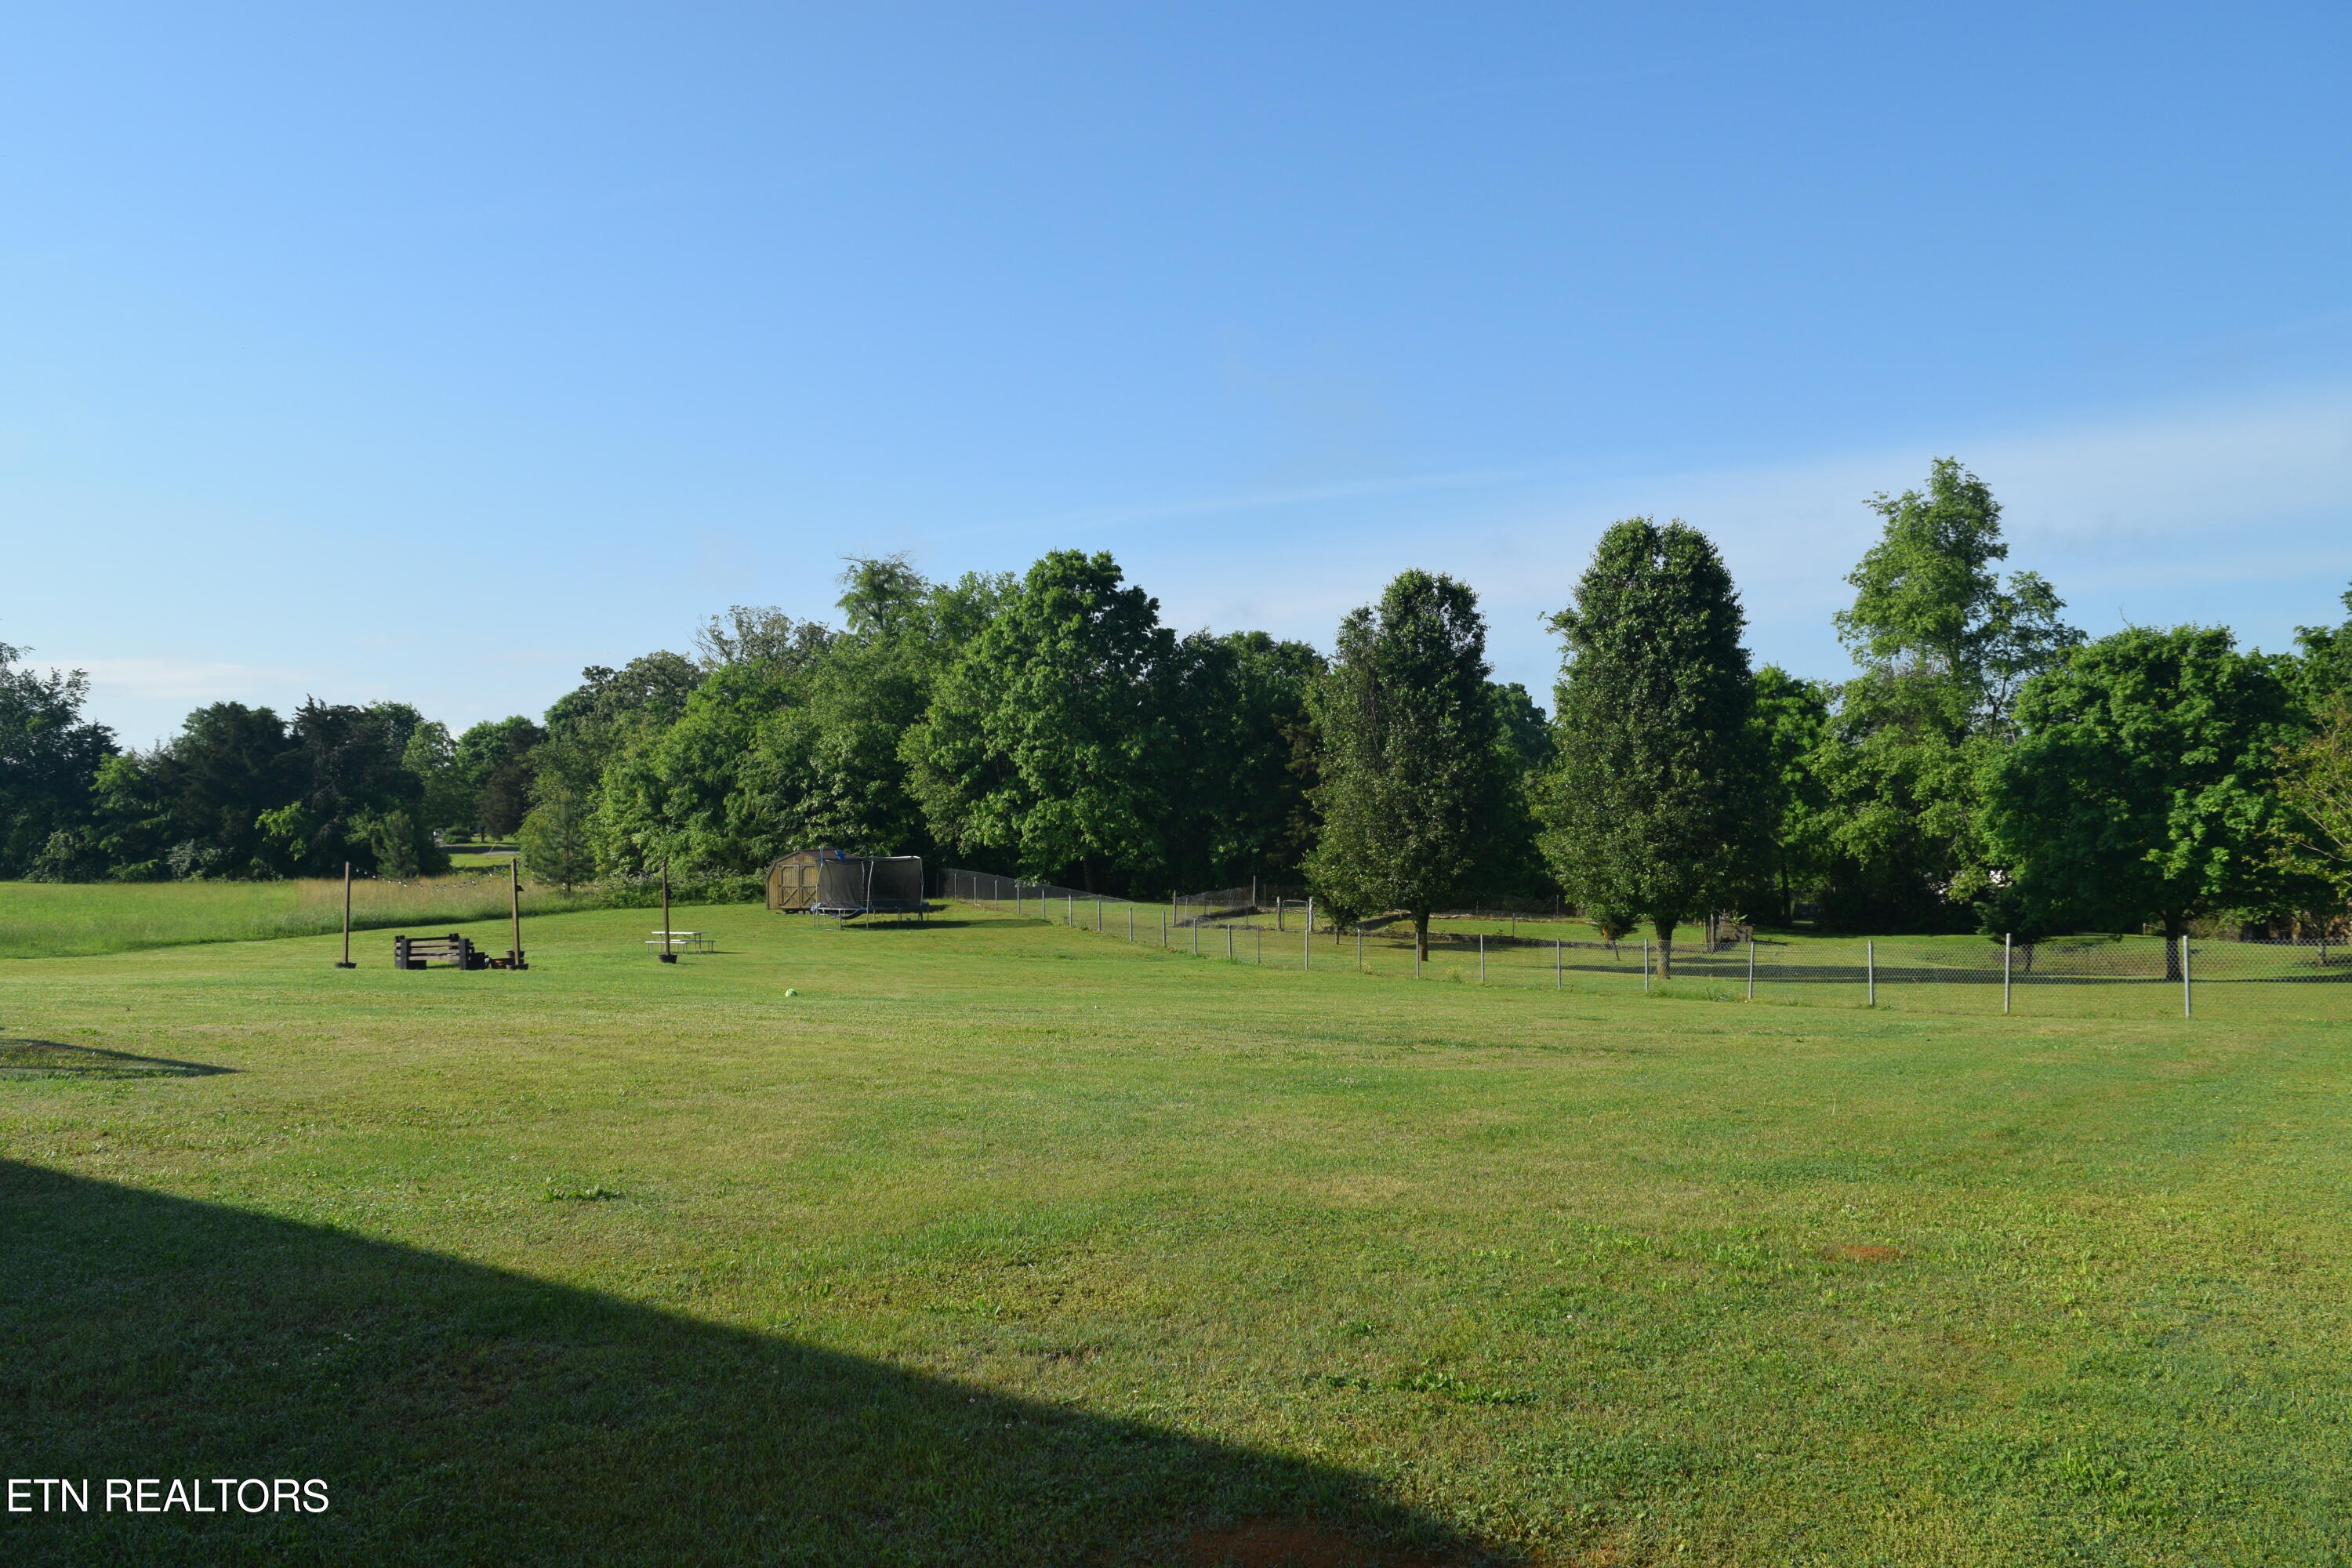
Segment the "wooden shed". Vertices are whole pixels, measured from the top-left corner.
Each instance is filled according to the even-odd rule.
[[[844,852],[828,847],[800,850],[774,860],[767,871],[767,901],[769,909],[775,911],[805,911],[816,903],[820,889],[820,868],[828,862],[840,862],[850,858]]]

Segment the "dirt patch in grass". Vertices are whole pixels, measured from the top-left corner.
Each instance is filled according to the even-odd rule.
[[[1901,1249],[1889,1246],[1864,1244],[1841,1244],[1823,1248],[1822,1255],[1830,1260],[1870,1264],[1890,1263],[1901,1259],[1904,1255]]]

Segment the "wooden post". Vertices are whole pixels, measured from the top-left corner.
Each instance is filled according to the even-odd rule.
[[[342,933],[342,959],[335,966],[341,969],[351,969],[356,967],[351,958],[351,925],[352,873],[352,863],[347,860],[344,868],[343,887]]]
[[[675,963],[677,960],[671,931],[670,900],[667,858],[661,867],[661,891],[663,927],[662,931],[662,949],[659,957],[661,963]]]
[[[520,939],[520,906],[519,856],[509,861],[510,874],[510,931],[512,946],[509,954],[509,969],[520,970],[526,967]]]

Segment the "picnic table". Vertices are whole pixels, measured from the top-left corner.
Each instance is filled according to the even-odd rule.
[[[645,945],[655,945],[669,952],[715,952],[715,938],[700,931],[665,931],[655,930]]]

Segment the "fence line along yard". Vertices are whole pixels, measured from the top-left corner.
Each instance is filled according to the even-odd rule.
[[[1653,993],[1819,1005],[1911,1007],[1949,1012],[2179,1016],[2218,1002],[2233,1016],[2352,1005],[2352,990],[2311,990],[2352,982],[2352,952],[2340,942],[2075,934],[2031,942],[1967,935],[1866,938],[1759,935],[1732,928],[1679,931],[1670,951],[1652,934],[1607,941],[1581,923],[1505,910],[1485,919],[1450,918],[1431,929],[1427,960],[1419,959],[1405,921],[1336,926],[1296,889],[1244,886],[1147,902],[953,868],[941,873],[942,896],[1204,957],[1282,968],[1332,968],[1428,980],[1585,992]],[[1529,933],[1546,924],[1557,934]]]

